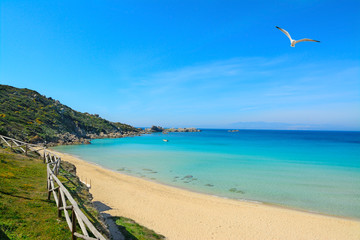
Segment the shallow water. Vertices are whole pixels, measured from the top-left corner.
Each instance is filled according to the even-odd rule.
[[[264,202],[332,215],[360,218],[360,132],[289,131],[251,130],[241,130],[237,132],[229,132],[225,130],[205,130],[195,133],[184,133],[154,134],[135,137],[116,139],[94,139],[90,145],[59,146],[54,150],[75,155],[83,159],[120,172],[191,190],[230,198]],[[164,143],[165,138],[170,141]]]

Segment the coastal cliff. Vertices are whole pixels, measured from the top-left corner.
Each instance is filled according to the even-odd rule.
[[[37,143],[43,143],[46,141],[49,145],[64,144],[89,144],[91,139],[100,138],[117,138],[136,135],[140,135],[143,131],[129,125],[117,122],[112,122],[102,118],[97,114],[82,113],[62,104],[58,101],[40,94],[34,90],[16,88],[8,85],[0,85],[0,134],[6,135],[26,142]]]

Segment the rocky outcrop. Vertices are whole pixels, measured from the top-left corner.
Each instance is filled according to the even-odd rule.
[[[95,139],[110,138],[120,138],[132,136],[139,136],[143,133],[140,131],[138,132],[117,132],[109,133],[107,134],[102,132],[99,134],[87,134],[86,136],[91,139]]]
[[[168,128],[170,129],[166,129],[162,132],[201,132],[201,130],[194,128]]]
[[[165,133],[172,132],[200,132],[201,130],[194,128],[168,128],[166,129],[162,127],[158,126],[153,126],[150,128],[144,130],[147,132],[151,132],[149,133],[156,132],[161,132]]]
[[[142,130],[143,131],[138,130],[140,131],[132,132],[117,132],[107,133],[107,134],[102,132],[99,134],[88,134],[80,136],[71,133],[59,134],[57,136],[59,140],[56,142],[51,142],[47,143],[47,146],[66,145],[88,144],[91,144],[91,140],[93,139],[114,138],[119,138],[137,136],[141,136],[139,135],[146,133]]]
[[[57,143],[58,144],[54,143],[51,145],[57,145],[57,144],[61,145],[65,145],[82,144],[90,144],[90,140],[86,138],[76,136],[76,135],[69,133],[63,133],[65,134],[60,134],[58,135],[59,139]]]
[[[148,132],[161,132],[165,130],[165,129],[159,126],[153,126],[150,128],[145,130]]]

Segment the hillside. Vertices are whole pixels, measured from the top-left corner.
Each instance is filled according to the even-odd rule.
[[[53,196],[47,201],[46,177],[46,165],[35,155],[31,157],[24,156],[2,148],[0,143],[0,239],[71,239],[71,233],[69,230],[64,217],[58,217],[57,208]],[[66,162],[62,162],[58,177],[74,198],[84,213],[96,228],[105,235],[109,235],[108,231],[99,213],[93,205],[91,201],[92,197],[85,185],[81,183],[79,179],[76,175],[76,168],[72,165]]]
[[[53,143],[69,144],[80,143],[88,143],[91,138],[119,137],[139,134],[140,130],[129,125],[116,122],[111,122],[100,117],[96,114],[83,113],[76,111],[54,99],[46,97],[33,90],[16,88],[11,86],[4,85],[0,85],[0,134],[6,135],[23,141],[35,143],[40,143],[45,141]]]

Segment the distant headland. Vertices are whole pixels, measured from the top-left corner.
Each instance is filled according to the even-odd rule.
[[[194,128],[165,128],[158,126],[153,126],[150,128],[145,129],[145,132],[153,133],[154,132],[162,132],[166,134],[166,133],[171,132],[201,132],[201,130]]]

